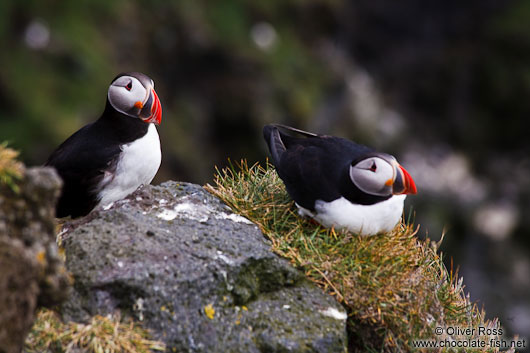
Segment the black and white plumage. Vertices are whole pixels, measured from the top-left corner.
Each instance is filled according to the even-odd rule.
[[[315,134],[282,125],[266,125],[263,130],[264,137],[269,147],[273,163],[289,194],[294,200],[301,215],[310,217],[326,227],[344,228],[362,235],[371,235],[392,230],[402,217],[405,194],[416,194],[416,187],[410,175],[391,155],[377,152],[373,149],[342,138]]]
[[[109,88],[104,112],[98,120],[81,128],[61,144],[50,156],[45,165],[55,168],[63,181],[63,188],[56,209],[56,217],[70,216],[75,217],[84,216],[98,206],[106,205],[123,198],[134,191],[141,185],[150,183],[159,169],[161,161],[161,153],[159,137],[155,125],[160,124],[162,111],[160,101],[154,89],[154,82],[143,73],[121,73],[112,82]]]

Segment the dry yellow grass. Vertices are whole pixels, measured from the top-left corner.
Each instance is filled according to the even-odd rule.
[[[107,317],[103,316],[94,316],[89,323],[85,324],[71,322],[63,323],[55,312],[43,308],[39,313],[36,321],[26,341],[25,349],[26,353],[40,353],[44,352],[57,353],[83,352],[92,353],[146,353],[156,351],[165,351],[165,344],[149,339],[149,332],[131,320],[123,320],[118,316]]]
[[[16,180],[20,179],[22,175],[24,169],[23,164],[16,159],[18,156],[18,152],[12,149],[7,147],[7,143],[0,143],[0,185],[3,184],[7,185],[16,192],[18,191],[18,187],[16,184]]]

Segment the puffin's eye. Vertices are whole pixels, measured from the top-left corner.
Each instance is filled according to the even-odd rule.
[[[375,162],[376,161],[373,161],[371,166],[369,170],[373,172],[376,172],[377,170],[377,166]]]
[[[128,83],[125,87],[129,92],[132,88],[132,81]]]

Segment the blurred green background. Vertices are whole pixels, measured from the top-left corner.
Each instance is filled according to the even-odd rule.
[[[3,0],[0,4],[0,141],[9,141],[27,165],[42,165],[56,146],[83,125],[98,118],[104,107],[107,89],[113,76],[124,71],[142,71],[153,78],[163,106],[163,119],[159,129],[164,159],[154,184],[170,179],[204,183],[211,181],[215,166],[225,166],[228,158],[264,162],[267,154],[260,130],[265,123],[280,122],[308,130],[347,137],[395,155],[415,179],[420,194],[408,198],[407,211],[412,208],[421,227],[418,236],[438,240],[443,231],[447,232],[442,248],[448,264],[459,267],[472,298],[485,307],[490,318],[498,315],[508,332],[530,335],[530,136],[530,2],[522,0],[434,0],[430,1],[334,0],[116,1]]]

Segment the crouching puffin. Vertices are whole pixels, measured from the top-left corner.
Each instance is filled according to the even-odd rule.
[[[271,154],[273,163],[289,194],[294,200],[299,210],[299,215],[311,217],[323,226],[341,228],[363,235],[371,235],[392,230],[401,219],[406,194],[413,194],[417,192],[415,184],[408,172],[391,155],[377,152],[373,149],[342,138],[316,134],[281,125],[268,125],[262,130]]]
[[[108,90],[105,110],[98,120],[83,127],[63,142],[51,155],[45,165],[55,168],[63,181],[63,188],[56,209],[56,217],[72,216],[72,218],[86,215],[97,206],[104,206],[123,198],[135,191],[141,184],[149,184],[157,172],[161,163],[161,153],[159,137],[155,126],[161,122],[162,109],[160,101],[154,89],[154,82],[147,76],[141,73],[133,72],[119,74],[112,82]]]

